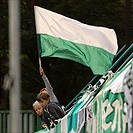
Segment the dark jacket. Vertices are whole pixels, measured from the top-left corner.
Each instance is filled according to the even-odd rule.
[[[64,113],[63,109],[55,103],[53,102],[49,102],[49,103],[43,110],[43,114],[40,116],[42,121],[42,125],[45,124],[47,124],[48,127],[50,127],[50,123],[51,121],[55,123],[55,124],[59,123],[55,120],[57,120],[64,117],[65,114]]]
[[[40,116],[42,123],[40,124],[44,125],[42,124],[47,124],[48,128],[50,125],[50,120],[47,116],[47,111],[46,113],[45,109],[43,109],[43,112],[41,116]]]
[[[53,118],[51,119],[57,120],[64,117],[65,114],[64,113],[63,109],[55,103],[53,102],[49,102],[49,103],[45,108],[46,112]]]

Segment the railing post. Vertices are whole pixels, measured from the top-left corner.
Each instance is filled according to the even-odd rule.
[[[2,113],[0,113],[0,133],[2,133]]]
[[[42,129],[41,124],[41,120],[37,114],[37,130],[38,130]]]
[[[21,115],[20,120],[22,121],[19,121],[20,126],[21,125],[19,129],[19,133],[33,133],[37,130],[39,130],[42,128],[38,127],[42,125],[40,123],[40,119],[38,116],[38,121],[37,120],[33,114],[32,110],[20,110],[20,117]],[[9,110],[3,110],[1,111],[0,112],[0,133],[12,133],[11,130],[11,121],[10,117],[11,115]],[[35,129],[35,125],[37,125],[36,127]],[[38,125],[37,124],[38,122]]]

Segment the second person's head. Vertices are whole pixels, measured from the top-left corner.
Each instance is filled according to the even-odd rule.
[[[42,107],[46,107],[50,100],[50,95],[49,94],[44,92],[40,92],[37,97],[38,102],[40,103]]]

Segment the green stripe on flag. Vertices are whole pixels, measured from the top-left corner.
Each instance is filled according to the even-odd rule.
[[[56,38],[49,35],[43,34],[37,34],[38,48],[39,52],[39,56],[44,57],[58,57],[60,58],[72,60],[82,64],[86,66],[92,67],[91,68],[94,74],[98,74],[102,75],[106,73],[112,64],[112,63],[114,56],[114,55],[100,48],[95,47],[83,44],[76,43],[64,40],[60,38]]]

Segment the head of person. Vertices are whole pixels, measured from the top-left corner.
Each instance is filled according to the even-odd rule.
[[[44,92],[40,92],[37,97],[38,102],[40,103],[43,108],[46,107],[50,100],[50,95],[49,94]]]
[[[39,115],[42,115],[43,111],[43,109],[41,105],[38,101],[35,101],[33,104],[33,108],[35,112]]]
[[[47,93],[48,95],[48,92],[46,88],[44,88],[40,90],[40,93]]]

